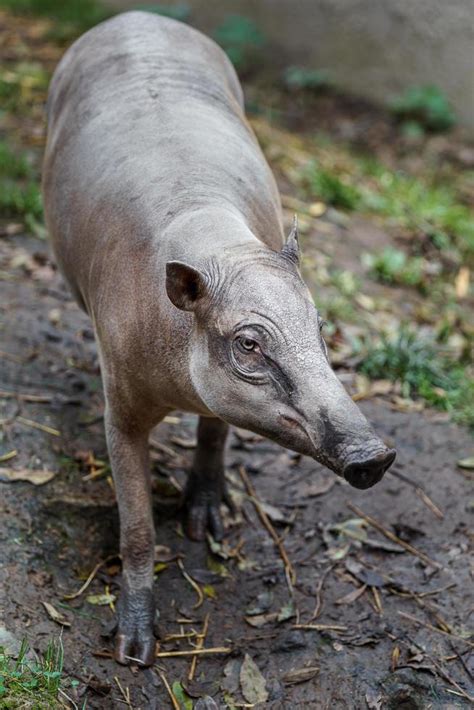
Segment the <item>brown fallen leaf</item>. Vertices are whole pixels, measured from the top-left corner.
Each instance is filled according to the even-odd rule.
[[[302,491],[302,497],[315,497],[320,496],[326,493],[333,488],[336,483],[336,479],[334,476],[322,478],[321,480],[315,481],[307,485]]]
[[[50,619],[64,627],[70,627],[71,625],[67,618],[61,613],[57,611],[53,605],[48,602],[43,601],[41,602],[45,609]]]
[[[6,483],[20,481],[25,481],[37,486],[43,485],[47,483],[55,477],[57,473],[46,470],[20,469],[17,470],[5,468],[0,468],[0,482]]]
[[[289,685],[294,685],[305,682],[314,678],[319,671],[319,667],[313,666],[311,667],[305,667],[298,669],[292,670],[282,676],[282,680],[284,684]]]
[[[366,583],[361,586],[356,588],[347,594],[340,598],[335,601],[335,604],[340,605],[350,604],[356,601],[360,597],[362,596],[367,588]]]
[[[266,624],[277,620],[278,616],[278,612],[269,612],[271,613],[262,614],[251,616],[245,616],[245,621],[251,626],[255,628],[260,628]]]

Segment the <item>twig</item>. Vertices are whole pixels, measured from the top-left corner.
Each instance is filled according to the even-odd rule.
[[[197,609],[203,604],[204,600],[204,596],[202,590],[192,577],[187,573],[182,562],[180,558],[178,558],[177,561],[178,566],[184,577],[189,583],[193,588],[198,596],[198,601],[193,607],[193,609]]]
[[[473,648],[474,648],[474,643],[456,634],[445,631],[435,626],[421,620],[405,612],[401,611],[396,611],[399,615],[418,625],[422,626],[430,630],[448,637],[452,639],[452,637],[464,643]]]
[[[180,710],[180,706],[167,680],[165,674],[161,670],[157,669],[157,673],[158,673],[167,691],[173,706],[173,710]]]
[[[346,626],[326,624],[294,624],[291,628],[299,629],[316,630],[320,631],[323,630],[346,631],[349,628]]]
[[[116,675],[115,677],[114,675],[114,679],[124,699],[125,704],[127,704],[129,708],[133,709],[130,698],[130,692],[128,686],[125,691]]]
[[[172,651],[158,652],[156,655],[157,658],[174,657],[199,656],[197,655],[225,654],[231,653],[232,649],[228,647],[215,647],[211,648],[194,649],[182,651]]]
[[[395,477],[401,480],[415,489],[416,493],[425,504],[433,513],[438,519],[444,519],[444,513],[440,509],[431,499],[423,488],[423,487],[403,474],[396,470],[389,469],[389,473]]]
[[[11,398],[20,400],[21,401],[37,403],[51,403],[53,400],[53,396],[49,395],[38,395],[23,393],[16,392],[7,390],[0,390],[0,398],[7,399]]]
[[[324,583],[329,573],[331,572],[335,565],[330,565],[325,571],[321,577],[316,588],[316,603],[315,608],[311,617],[311,621],[316,620],[319,616],[322,610],[322,603],[321,594]]]
[[[454,645],[450,640],[450,645],[454,653],[456,658],[460,661],[466,673],[471,680],[474,679],[474,675],[471,671],[461,655],[454,646]]]
[[[427,555],[403,540],[388,530],[379,522],[370,516],[366,514],[359,508],[355,505],[351,503],[347,503],[348,508],[389,539],[401,546],[409,552],[422,560],[426,564],[434,567],[440,569],[442,565],[428,557]]]
[[[0,462],[5,462],[10,460],[15,457],[18,453],[16,449],[14,449],[0,456]]]
[[[0,358],[3,358],[9,360],[18,364],[24,364],[25,361],[17,356],[13,354],[0,350]]]
[[[35,421],[18,416],[15,421],[26,426],[37,429],[44,432],[58,437],[61,436],[61,432],[56,429]]]
[[[78,591],[76,592],[65,595],[63,595],[63,599],[69,600],[74,599],[78,597],[87,589],[97,573],[100,568],[110,560],[120,556],[116,554],[114,554],[109,556],[103,560],[97,563],[86,580]]]
[[[470,696],[438,663],[435,659],[425,652],[426,657],[430,660],[437,670],[439,674],[458,691],[461,695],[472,703],[474,702],[474,696]]]
[[[239,473],[247,490],[247,492],[259,516],[262,523],[274,541],[278,549],[284,564],[287,582],[290,592],[293,593],[293,586],[296,581],[296,575],[294,569],[283,544],[257,497],[256,492],[243,466],[239,466]]]
[[[203,646],[208,629],[209,621],[209,613],[207,613],[204,622],[202,632],[199,636],[197,641],[196,650],[201,650]],[[192,681],[194,677],[196,669],[198,657],[194,656],[192,659],[191,666],[188,675],[188,680]]]
[[[180,457],[179,455],[175,450],[168,446],[153,438],[150,438],[149,442],[152,447],[174,458]]]

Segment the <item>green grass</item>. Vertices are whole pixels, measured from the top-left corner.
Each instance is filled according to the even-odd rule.
[[[304,183],[311,199],[320,200],[332,206],[346,210],[355,210],[360,204],[361,196],[358,189],[348,180],[339,176],[336,172],[327,169],[315,161],[312,161],[308,167],[303,178]]]
[[[403,396],[408,397],[420,397],[429,404],[449,412],[454,420],[474,428],[474,379],[466,366],[446,355],[434,341],[421,337],[413,330],[403,326],[395,336],[383,336],[379,344],[368,346],[366,355],[359,365],[359,370],[372,379],[387,379],[400,384]]]
[[[29,648],[27,642],[23,641],[17,659],[6,653],[4,649],[0,646],[0,707],[4,710],[29,708],[36,710],[52,710],[64,706],[59,704],[58,697],[61,686],[63,669],[63,647],[61,641],[50,641],[45,654],[36,663],[27,658]]]
[[[403,95],[398,97],[391,102],[391,109],[397,118],[405,122],[417,125],[432,131],[446,131],[453,127],[456,121],[453,111],[447,99],[437,86],[429,85],[409,88]]]
[[[0,6],[18,14],[45,17],[52,20],[54,24],[52,31],[52,37],[62,41],[67,41],[84,32],[99,22],[109,17],[112,13],[96,0],[0,0]]]
[[[23,217],[27,219],[42,218],[42,203],[40,186],[35,177],[35,171],[26,153],[16,153],[6,142],[0,141],[0,215],[4,217]]]
[[[363,187],[363,207],[368,211],[388,218],[392,224],[414,232],[420,232],[430,237],[433,244],[441,249],[454,247],[463,252],[474,254],[474,223],[472,210],[460,202],[454,189],[448,185],[431,184],[425,179],[414,177],[402,172],[391,171],[372,161],[365,164],[366,174],[372,179]]]
[[[370,275],[378,281],[390,285],[400,285],[416,287],[424,291],[425,287],[424,259],[420,257],[409,257],[401,250],[392,247],[388,247],[380,252],[373,254],[363,254],[362,259],[365,266],[369,269]]]
[[[42,65],[37,62],[28,62],[22,61],[14,65],[0,69],[0,100],[2,109],[9,111],[17,111],[25,108],[28,109],[33,98],[39,93],[45,93],[49,82],[49,75]]]
[[[329,72],[323,69],[313,69],[297,66],[288,66],[283,73],[283,82],[285,87],[290,90],[297,91],[307,91],[316,92],[327,89],[332,87],[332,83]]]
[[[238,71],[242,73],[254,69],[259,60],[261,51],[265,43],[265,37],[253,20],[244,16],[236,15],[229,15],[219,27],[213,32],[213,37],[224,50]]]

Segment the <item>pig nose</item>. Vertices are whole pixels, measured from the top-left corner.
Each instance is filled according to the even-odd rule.
[[[396,451],[392,449],[388,449],[375,456],[364,460],[355,461],[347,465],[344,469],[343,474],[345,479],[354,487],[360,489],[367,489],[379,482],[382,478],[384,474],[392,464],[396,456]]]

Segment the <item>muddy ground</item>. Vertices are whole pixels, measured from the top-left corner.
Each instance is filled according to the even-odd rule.
[[[188,680],[192,657],[158,657],[154,669],[122,668],[113,662],[107,633],[120,590],[117,513],[102,424],[103,402],[97,357],[90,322],[74,303],[53,262],[47,242],[7,220],[1,223],[0,252],[0,468],[0,640],[10,631],[9,647],[26,638],[34,651],[42,653],[51,639],[61,636],[64,647],[65,707],[150,709],[173,707],[164,682],[183,684],[196,707],[216,707],[198,700],[212,697],[219,708],[252,707],[250,690],[243,694],[239,674],[246,653],[255,661],[267,685],[254,698],[269,697],[257,707],[290,709],[297,708],[447,709],[469,707],[473,695],[474,643],[469,631],[472,609],[472,473],[457,466],[457,461],[472,455],[472,439],[467,430],[451,423],[446,415],[369,391],[359,404],[385,440],[399,451],[395,467],[373,490],[356,491],[311,460],[297,457],[270,442],[233,430],[228,443],[227,476],[239,513],[226,517],[227,533],[224,546],[191,543],[181,535],[179,496],[193,452],[194,417],[179,413],[154,431],[152,448],[157,544],[156,596],[160,611],[158,653],[193,650],[197,639],[166,637],[201,631],[208,616],[204,648],[225,650],[199,657],[193,681]],[[359,216],[343,217],[337,214],[311,224],[302,237],[307,275],[321,252],[329,253],[336,266],[362,274],[359,256],[363,250],[392,243],[391,233]],[[330,125],[390,144],[391,126],[373,110],[328,104],[326,122]],[[371,282],[365,292],[398,303],[401,311],[411,312],[420,298],[406,289],[390,289]],[[297,578],[290,585],[278,547],[256,511],[263,506],[284,547]],[[6,470],[33,472],[51,471],[50,480],[40,485],[7,479]],[[18,124],[18,134],[29,134],[40,145],[45,134],[37,115]],[[342,357],[338,373],[351,392],[359,392],[355,374]],[[59,53],[41,44],[35,51],[51,68]],[[69,600],[64,597],[78,590],[94,569],[94,576],[86,590]],[[283,195],[291,197],[292,189],[283,175],[277,175]],[[406,549],[383,535],[380,526],[412,547]],[[255,489],[256,499],[245,488],[242,469]],[[287,123],[293,131],[302,127],[293,118]],[[289,223],[292,207],[284,213]]]
[[[453,683],[467,691],[473,645],[465,640],[472,603],[472,582],[467,553],[472,512],[472,483],[455,464],[473,449],[469,433],[431,412],[401,413],[379,399],[360,405],[384,438],[398,447],[396,470],[424,489],[443,515],[434,513],[410,485],[391,474],[367,493],[353,490],[309,459],[299,459],[273,444],[231,433],[228,451],[229,478],[241,510],[236,522],[229,519],[227,542],[235,557],[223,561],[203,544],[190,543],[180,535],[176,484],[183,485],[190,455],[195,422],[191,416],[177,414],[176,421],[160,426],[153,437],[170,449],[153,448],[157,541],[181,557],[185,569],[210,596],[196,609],[197,595],[173,560],[157,575],[156,594],[160,610],[159,637],[201,628],[206,614],[210,615],[205,647],[228,647],[229,653],[199,659],[195,682],[188,685],[194,696],[204,693],[223,703],[222,685],[229,662],[251,654],[265,678],[269,695],[265,708],[364,708],[369,699],[373,707],[440,708],[468,706]],[[107,458],[101,417],[103,406],[96,351],[88,318],[77,309],[51,262],[47,245],[25,236],[1,239],[1,262],[11,277],[2,283],[1,415],[4,435],[1,454],[16,450],[15,468],[46,469],[56,473],[52,481],[36,487],[27,482],[1,483],[2,623],[19,639],[25,636],[37,651],[59,632],[59,626],[49,618],[41,602],[49,602],[72,624],[63,630],[66,675],[81,681],[71,697],[91,708],[124,707],[115,676],[129,692],[133,708],[167,708],[170,702],[157,671],[121,668],[110,659],[93,655],[111,647],[101,634],[114,615],[110,608],[87,603],[88,594],[120,593],[120,576],[116,559],[100,570],[85,593],[68,603],[63,595],[76,590],[97,563],[117,553],[118,522],[113,489],[107,470],[98,477],[89,475]],[[249,606],[265,614],[281,611],[291,600],[280,556],[249,500],[245,500],[238,469],[244,465],[261,501],[278,508],[287,522],[277,526],[297,576],[293,597],[295,616],[283,621],[259,616],[260,629],[250,625]],[[351,502],[414,546],[440,566],[433,566],[403,550],[390,551],[355,540],[353,534],[391,545],[377,530],[361,527]],[[169,682],[186,681],[190,658],[158,659]],[[308,681],[295,684],[292,670],[318,667]],[[190,649],[187,641],[160,642],[160,650]],[[332,527],[356,518],[348,537]],[[296,623],[341,627],[333,629],[296,629]],[[41,395],[45,402],[28,402],[28,395]],[[36,429],[29,421],[51,427],[51,432]],[[320,589],[318,619],[312,619]],[[356,600],[347,596],[358,588],[362,591]],[[244,698],[232,690],[236,703]],[[178,618],[193,621],[180,625]]]

